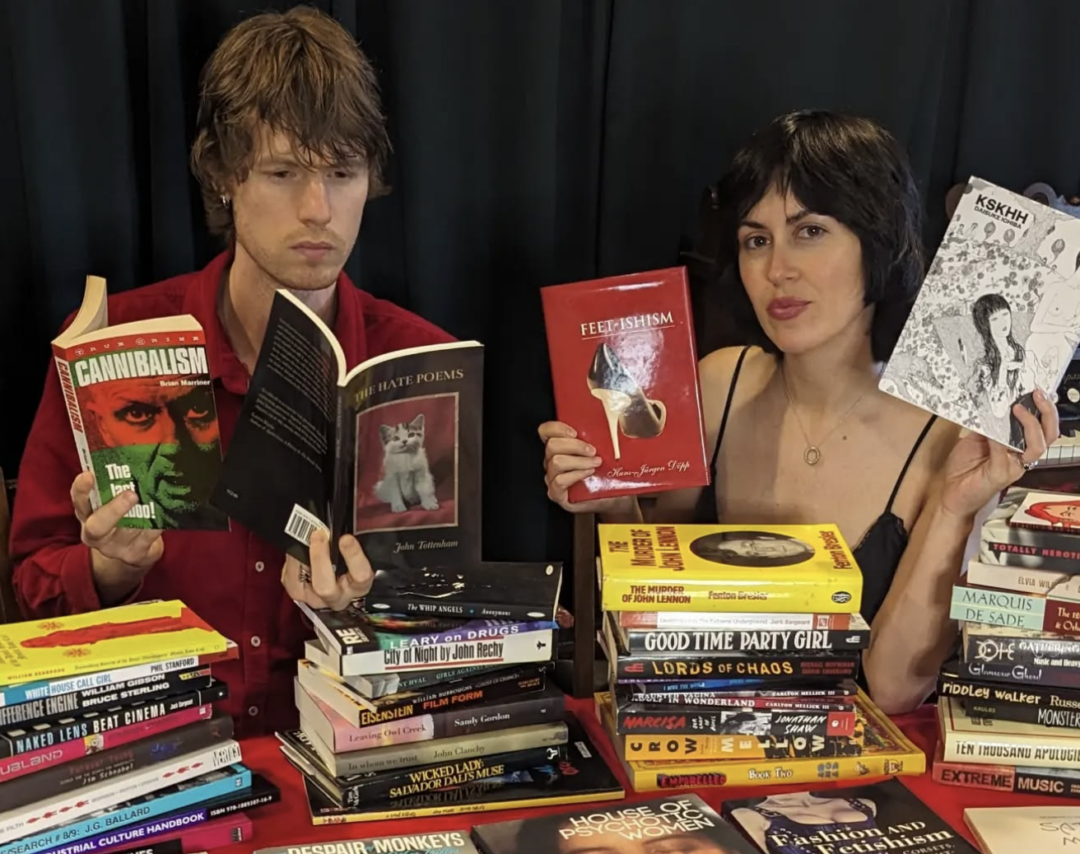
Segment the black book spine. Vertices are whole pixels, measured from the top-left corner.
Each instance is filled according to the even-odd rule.
[[[74,714],[137,700],[154,700],[179,691],[205,689],[214,683],[209,665],[186,670],[157,674],[120,683],[88,688],[62,695],[34,700],[8,707],[0,707],[0,726],[6,727],[20,724],[48,722]]]
[[[377,799],[393,800],[449,787],[463,785],[555,763],[567,754],[565,746],[553,746],[463,760],[421,768],[379,773],[361,780],[350,778],[337,781],[342,806],[355,808]]]
[[[1049,727],[1071,729],[1080,729],[1080,709],[1055,709],[1047,707],[1016,703],[1007,703],[966,698],[961,701],[966,713],[973,718],[996,719],[1027,723]]]
[[[141,700],[125,705],[118,705],[96,710],[30,727],[17,727],[0,733],[0,758],[7,758],[48,748],[74,740],[102,734],[120,728],[151,721],[194,706],[217,702],[227,697],[227,683],[216,683],[205,690],[191,690],[150,700]]]
[[[473,706],[545,690],[548,666],[515,668],[488,674],[478,674],[452,683],[433,686],[415,693],[401,692],[376,701],[377,710],[371,713],[373,723],[381,722],[378,718],[395,719],[399,716],[390,713],[408,707],[415,714],[425,714],[451,707]],[[364,722],[361,717],[361,726],[367,726]]]
[[[869,642],[869,630],[856,629],[846,630],[781,630],[777,631],[757,630],[689,630],[628,629],[627,634],[628,651],[636,653],[682,653],[693,654],[717,652],[755,652],[759,653],[796,652],[804,655],[835,650],[857,650],[865,648]]]
[[[1080,710],[1080,690],[1003,681],[997,682],[971,675],[963,665],[952,662],[948,671],[944,671],[939,675],[937,688],[939,694],[962,699],[971,698],[983,701],[1026,705],[1064,710]]]
[[[842,680],[857,676],[861,656],[856,650],[848,653],[827,655],[808,655],[761,656],[749,653],[716,654],[709,656],[694,656],[618,655],[616,671],[617,678],[628,681],[703,679],[758,679],[768,683],[795,680]]]

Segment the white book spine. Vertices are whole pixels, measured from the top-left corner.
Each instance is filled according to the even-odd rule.
[[[36,802],[30,806],[0,813],[0,843],[10,842],[30,832],[38,833],[141,796],[240,762],[242,758],[240,744],[234,740],[227,740],[211,748],[183,755],[169,762],[164,762],[99,783]]]

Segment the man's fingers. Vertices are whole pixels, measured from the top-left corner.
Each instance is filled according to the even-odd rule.
[[[1025,445],[1025,450],[1022,456],[1022,461],[1028,463],[1034,462],[1044,455],[1047,447],[1047,443],[1040,420],[1023,406],[1018,404],[1013,409],[1013,413],[1023,428]]]
[[[116,528],[117,524],[132,507],[139,501],[135,492],[131,490],[126,490],[109,501],[88,516],[83,524],[84,532],[84,539],[88,539],[92,544],[100,541],[110,535]]]
[[[329,605],[335,599],[338,588],[335,571],[330,562],[328,536],[324,530],[318,529],[311,535],[309,546],[311,561],[311,578],[310,585],[315,594]]]
[[[93,511],[90,497],[95,481],[93,472],[82,472],[73,481],[70,492],[73,507],[80,523],[85,522]]]
[[[340,552],[346,564],[347,572],[343,578],[347,581],[347,593],[350,600],[363,597],[370,590],[374,575],[370,564],[359,543],[353,535],[344,535],[339,542]]]
[[[551,479],[552,488],[560,492],[564,493],[574,484],[583,480],[595,472],[594,467],[580,470],[562,473],[557,475]]]

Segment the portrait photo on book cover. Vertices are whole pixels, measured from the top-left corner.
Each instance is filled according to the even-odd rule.
[[[456,526],[458,522],[458,481],[459,397],[457,393],[446,393],[387,402],[364,410],[357,414],[354,529],[356,533]]]
[[[136,526],[152,529],[225,529],[228,517],[208,503],[221,467],[220,436],[212,386],[187,375],[146,377],[102,381],[78,389],[82,420],[103,504],[126,487],[134,487],[141,501],[128,516]]]
[[[689,542],[689,548],[694,555],[714,563],[746,567],[773,567],[797,565],[811,559],[815,553],[814,547],[804,541],[785,534],[750,530],[708,533]]]

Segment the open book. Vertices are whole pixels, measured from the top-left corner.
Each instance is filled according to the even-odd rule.
[[[479,560],[483,347],[475,340],[411,348],[373,357],[348,371],[343,350],[328,326],[290,292],[280,288],[275,295],[264,342],[212,501],[219,508],[274,545],[308,565],[310,536],[318,527],[330,532],[331,560],[343,572],[336,547],[345,532],[355,534],[375,568],[434,564],[449,565]]]
[[[106,280],[87,275],[83,303],[69,326],[51,342],[82,469],[94,473],[97,485],[90,498],[94,509],[126,489],[134,489],[140,500],[117,525],[124,528],[228,530],[228,518],[208,502],[222,464],[218,420],[202,328],[192,315],[167,316],[108,326]]]

